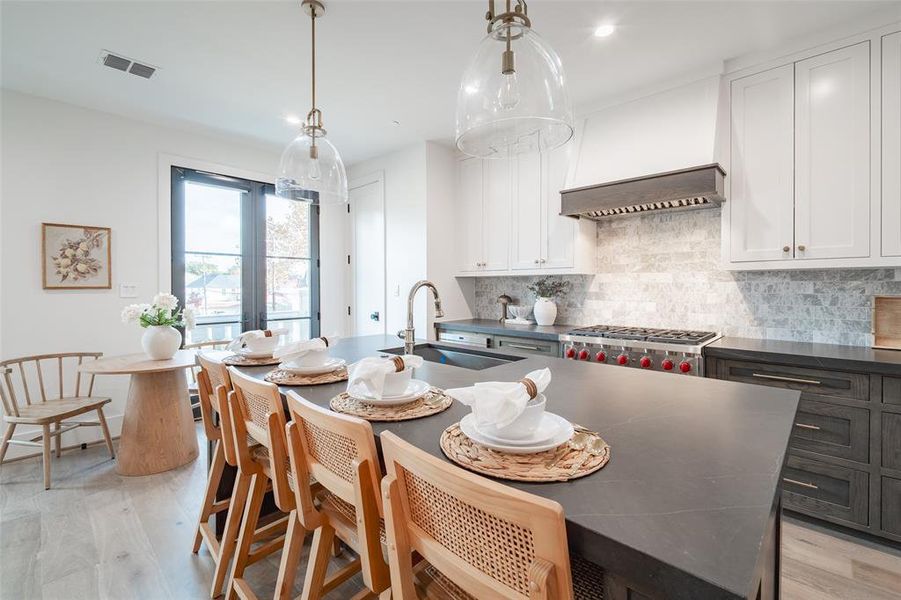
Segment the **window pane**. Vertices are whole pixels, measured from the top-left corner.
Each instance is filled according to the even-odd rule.
[[[267,256],[307,258],[311,257],[310,244],[310,204],[286,199],[272,195],[266,195],[266,236]]]
[[[213,340],[231,340],[238,336],[241,332],[241,324],[239,322],[210,325],[206,325],[198,324],[196,328],[185,331],[185,344],[195,343]]]
[[[305,259],[279,259],[267,258],[266,285],[266,307],[267,319],[302,317],[310,317],[310,261]]]
[[[244,192],[228,188],[198,184],[189,181],[185,183],[185,251],[237,254],[241,254],[241,202]]]
[[[241,313],[241,288],[242,282],[240,257],[223,256],[191,253],[185,253],[185,292],[186,305],[194,308],[198,318],[198,324],[208,323],[212,321],[239,321]]]
[[[289,332],[286,335],[286,342],[290,342],[301,341],[310,339],[310,319],[296,319],[298,320],[274,321],[268,322],[267,327],[270,329],[285,329]]]

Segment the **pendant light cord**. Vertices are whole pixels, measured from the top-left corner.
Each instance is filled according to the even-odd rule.
[[[316,26],[315,28],[316,12],[315,5],[312,5],[310,13],[311,15],[311,74],[312,80],[311,91],[312,111],[316,111]]]

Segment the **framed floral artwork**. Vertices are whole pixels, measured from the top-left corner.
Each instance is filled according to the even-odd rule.
[[[42,245],[43,289],[111,289],[111,229],[104,227],[50,223],[42,223]]]

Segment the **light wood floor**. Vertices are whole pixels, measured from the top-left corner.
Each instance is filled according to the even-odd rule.
[[[198,505],[205,485],[206,461],[203,450],[196,463],[164,474],[135,478],[119,477],[103,445],[66,453],[53,463],[53,490],[43,491],[40,460],[34,459],[5,464],[0,471],[0,598],[21,600],[86,599],[206,599],[212,563],[204,547],[198,555],[190,554]],[[791,520],[784,524],[783,561],[783,598],[795,600],[901,600],[901,551],[859,541],[821,528]],[[277,573],[278,553],[250,567],[248,578],[261,597],[271,597]],[[328,597],[345,599],[363,587],[360,579],[355,577]],[[295,585],[295,593],[301,593],[302,572]]]

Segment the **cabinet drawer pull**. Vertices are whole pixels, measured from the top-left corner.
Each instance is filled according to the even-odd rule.
[[[781,376],[756,373],[751,373],[753,377],[789,382],[806,384],[817,385],[823,385],[820,381],[816,380]]]
[[[800,481],[785,477],[783,477],[783,482],[789,483],[810,489],[814,489],[815,490],[819,489],[817,485],[805,482]]]
[[[815,430],[817,431],[821,429],[819,426],[812,425],[803,423],[795,423],[794,426],[800,428],[810,430]]]
[[[541,347],[534,346],[518,345],[519,344],[506,343],[505,346],[518,349],[526,350],[539,351],[544,351]]]

